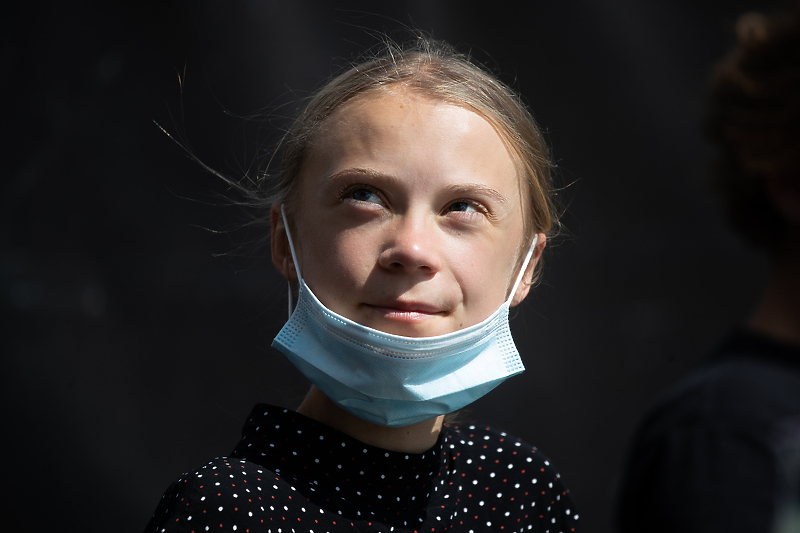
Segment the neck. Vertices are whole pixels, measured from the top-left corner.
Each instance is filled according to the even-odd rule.
[[[781,253],[776,259],[763,296],[750,323],[751,329],[773,338],[793,345],[800,346],[800,241],[796,235],[792,235]]]
[[[405,427],[395,428],[377,425],[363,420],[339,407],[314,385],[309,392],[297,412],[340,431],[367,444],[392,451],[411,453],[421,453],[431,448],[436,442],[442,427],[444,415]]]

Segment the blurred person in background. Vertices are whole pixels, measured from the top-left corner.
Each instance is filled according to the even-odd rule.
[[[714,182],[724,201],[731,224],[749,243],[769,253],[772,267],[762,296],[750,320],[734,331],[702,365],[663,396],[646,417],[635,435],[620,487],[617,512],[620,532],[777,532],[800,531],[800,524],[788,518],[797,506],[797,474],[798,462],[785,459],[800,452],[800,354],[800,2],[794,1],[772,14],[745,13],[736,22],[737,45],[715,68],[711,77],[711,105],[707,132],[722,150]]]

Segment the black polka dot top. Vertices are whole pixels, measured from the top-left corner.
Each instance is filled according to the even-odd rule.
[[[149,533],[188,532],[296,533],[351,532],[483,532],[490,531],[567,533],[578,531],[578,519],[572,499],[552,464],[534,447],[508,435],[482,426],[444,427],[435,446],[419,455],[389,451],[368,445],[302,415],[277,407],[257,404],[243,430],[243,438],[229,457],[218,458],[175,481],[164,495],[145,531]]]

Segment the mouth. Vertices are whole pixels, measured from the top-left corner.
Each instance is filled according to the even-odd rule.
[[[382,302],[375,304],[364,304],[365,307],[387,319],[407,323],[414,323],[445,314],[445,312],[439,307],[421,302],[409,302],[393,301],[391,302]]]

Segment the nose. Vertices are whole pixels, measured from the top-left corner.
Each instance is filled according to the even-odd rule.
[[[439,246],[436,241],[436,230],[433,224],[429,224],[422,218],[399,217],[393,227],[389,229],[390,233],[386,246],[379,258],[379,264],[382,268],[392,271],[410,273],[423,272],[427,274],[432,274],[439,271],[442,265]]]

